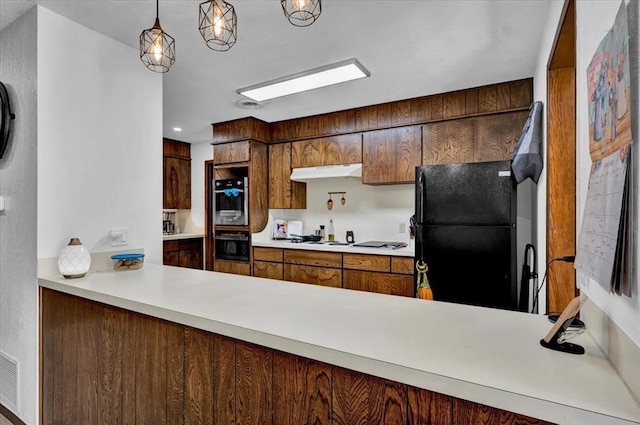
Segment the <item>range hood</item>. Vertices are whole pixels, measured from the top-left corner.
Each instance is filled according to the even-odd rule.
[[[293,181],[301,181],[303,182],[311,180],[334,178],[362,178],[362,164],[348,164],[346,165],[337,165],[313,167],[295,168],[292,170],[291,179]]]

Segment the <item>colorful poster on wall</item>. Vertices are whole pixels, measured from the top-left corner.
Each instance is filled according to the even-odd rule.
[[[589,145],[592,161],[597,161],[615,152],[632,141],[631,128],[631,96],[629,54],[629,43],[626,8],[624,0],[617,14],[613,27],[601,42],[590,63],[587,70],[589,109]]]
[[[604,288],[614,293],[631,296],[630,275],[630,240],[633,223],[630,219],[630,180],[628,174],[632,139],[631,126],[631,85],[629,61],[629,41],[626,3],[622,0],[612,28],[600,43],[587,69],[589,113],[589,150],[593,162],[591,171],[583,220],[579,236],[575,262],[575,268],[595,280]]]

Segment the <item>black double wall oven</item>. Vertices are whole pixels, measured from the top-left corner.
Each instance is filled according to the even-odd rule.
[[[249,232],[239,228],[243,226],[247,226],[249,221],[248,206],[248,177],[238,177],[221,180],[215,180],[213,185],[214,221],[215,226],[224,226],[224,230],[220,229],[216,230],[214,235],[215,243],[215,259],[249,262],[250,242]],[[238,231],[232,228],[239,226]]]

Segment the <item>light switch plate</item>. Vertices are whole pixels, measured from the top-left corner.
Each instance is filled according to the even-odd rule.
[[[111,246],[124,246],[128,245],[128,228],[112,228],[109,232],[109,236],[111,239]]]

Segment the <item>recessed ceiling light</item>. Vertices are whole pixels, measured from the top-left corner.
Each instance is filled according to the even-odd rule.
[[[173,131],[177,132],[181,132],[182,130],[183,129],[179,127],[175,127],[174,126]]]
[[[369,77],[370,74],[355,58],[295,74],[237,90],[237,93],[259,102],[263,101],[332,85],[362,78]]]

